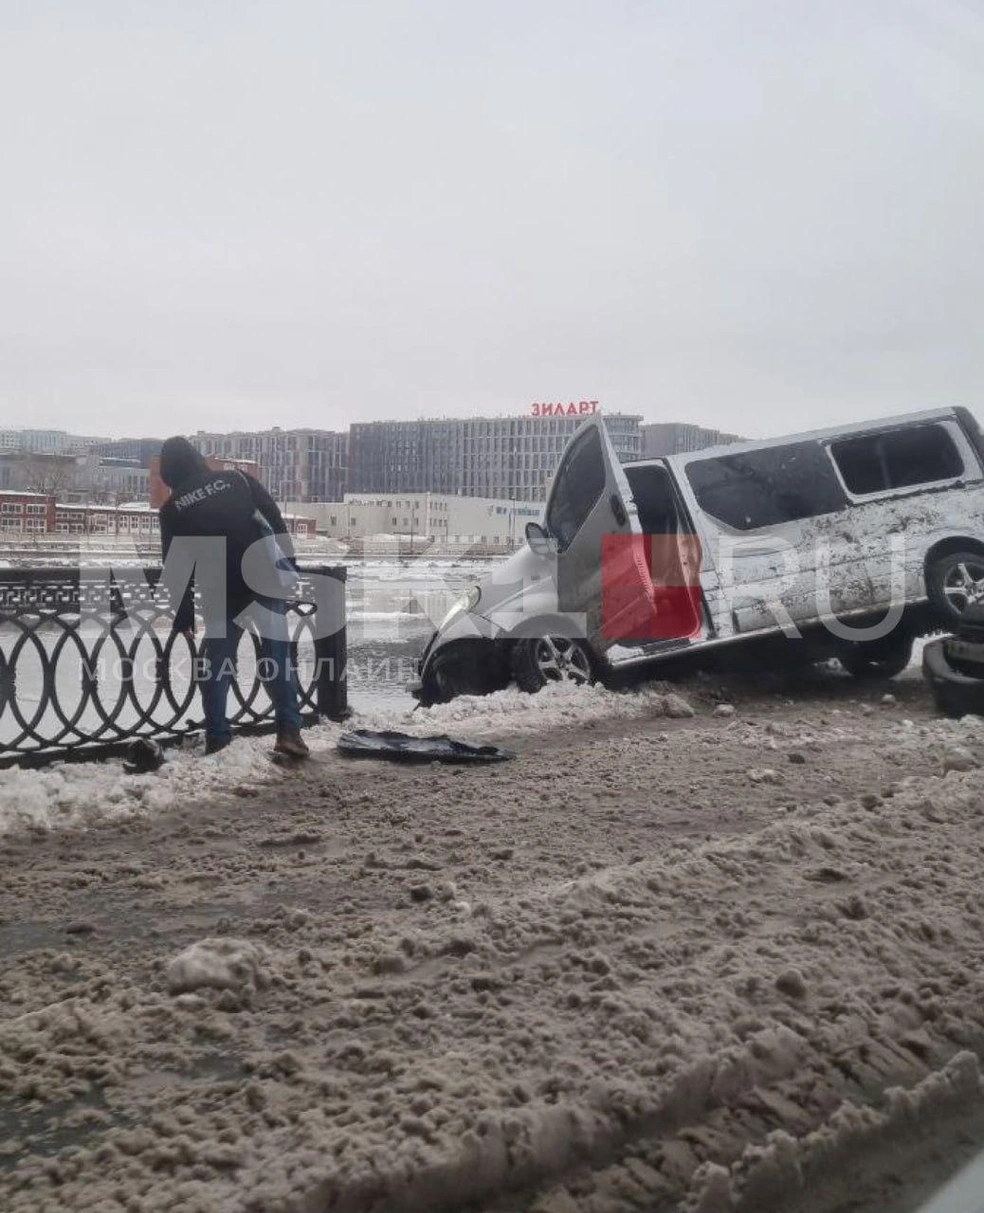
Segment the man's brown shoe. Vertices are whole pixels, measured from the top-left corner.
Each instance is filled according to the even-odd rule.
[[[273,752],[298,759],[308,757],[310,753],[309,748],[301,736],[299,730],[290,728],[279,731]]]

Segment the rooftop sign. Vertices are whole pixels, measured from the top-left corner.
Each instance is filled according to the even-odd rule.
[[[582,401],[578,402],[562,403],[542,403],[536,402],[531,405],[531,416],[536,417],[557,417],[590,415],[598,412],[598,400]]]

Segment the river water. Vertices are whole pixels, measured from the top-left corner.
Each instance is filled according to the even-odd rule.
[[[465,588],[489,573],[495,561],[397,563],[378,561],[350,567],[348,586],[348,676],[350,701],[354,706],[376,708],[407,702],[406,684],[416,675],[416,662],[430,635]]]

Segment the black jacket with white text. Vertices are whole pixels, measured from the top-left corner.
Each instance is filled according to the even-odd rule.
[[[166,564],[171,545],[180,537],[195,539],[217,538],[223,540],[224,558],[195,564],[195,578],[205,619],[233,618],[257,598],[257,591],[248,585],[243,575],[243,558],[248,548],[261,537],[253,514],[258,509],[270,524],[285,555],[293,557],[294,549],[281,513],[267,490],[254,478],[238,471],[208,471],[196,474],[180,483],[160,510],[162,553]],[[189,587],[176,611],[173,626],[175,631],[186,631],[194,625],[193,589]]]

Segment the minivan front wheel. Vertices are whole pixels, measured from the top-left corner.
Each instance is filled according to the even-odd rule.
[[[937,559],[926,568],[926,582],[927,596],[940,623],[948,627],[957,627],[964,611],[970,605],[984,602],[984,553],[970,551],[955,551]]]
[[[578,639],[555,636],[544,636],[516,640],[512,653],[512,672],[517,685],[521,690],[532,693],[538,692],[549,683],[568,682],[577,685],[589,685],[595,681],[591,658],[586,646]]]
[[[508,686],[510,671],[499,650],[487,640],[471,639],[453,642],[437,653],[431,660],[425,673],[425,698],[428,705],[448,702],[460,696],[482,696]]]

